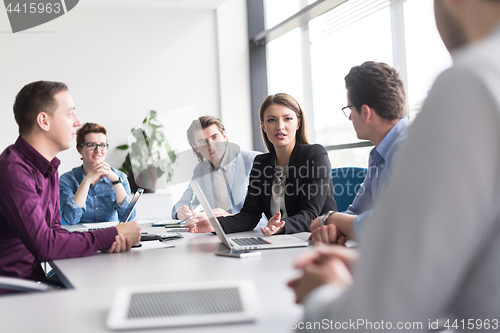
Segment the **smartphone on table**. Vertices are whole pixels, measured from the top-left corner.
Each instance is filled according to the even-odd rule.
[[[226,250],[224,251],[219,251],[215,252],[215,255],[221,256],[234,257],[239,258],[256,257],[261,255],[261,251],[238,250]]]

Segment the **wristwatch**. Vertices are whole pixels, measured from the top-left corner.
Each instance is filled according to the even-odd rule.
[[[336,211],[331,210],[324,214],[320,216],[320,225],[323,226],[325,225],[325,221]]]
[[[123,181],[121,177],[119,177],[119,179],[115,181],[112,182],[113,185],[115,185],[123,183]]]

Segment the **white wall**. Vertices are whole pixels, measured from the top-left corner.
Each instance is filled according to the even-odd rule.
[[[221,100],[221,118],[225,125],[230,140],[238,144],[245,149],[252,149],[253,142],[252,135],[251,99],[248,32],[246,0],[228,0],[217,8],[217,13],[219,64]]]
[[[12,112],[12,106],[16,93],[27,83],[37,80],[53,80],[67,82],[77,107],[77,113],[83,122],[90,121],[100,123],[108,129],[109,150],[107,160],[112,166],[119,167],[126,154],[113,148],[126,142],[131,128],[139,126],[149,108],[164,112],[195,104],[200,115],[209,114],[222,117],[230,133],[240,133],[241,137],[233,140],[245,149],[251,149],[250,101],[246,7],[244,0],[228,0],[216,9],[140,8],[141,0],[137,0],[138,6],[117,7],[119,2],[113,1],[111,6],[93,6],[81,1],[74,9],[58,19],[24,32],[11,34],[6,11],[0,10],[0,118],[0,151],[14,142],[17,136],[17,127]],[[60,174],[81,163],[77,151],[73,148],[58,155],[61,160]],[[229,38],[243,38],[233,42]],[[232,106],[236,103],[241,104],[236,108]]]

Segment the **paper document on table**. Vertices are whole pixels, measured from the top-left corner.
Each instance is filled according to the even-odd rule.
[[[112,222],[104,222],[88,223],[84,223],[83,225],[84,227],[92,229],[97,228],[102,228],[113,227],[117,225],[119,221],[116,221]],[[158,221],[163,221],[163,219],[142,219],[140,220],[133,220],[133,222],[137,222],[139,224],[147,224]],[[164,221],[168,222],[171,220],[166,220]]]
[[[159,218],[157,219],[145,219],[133,220],[139,224],[146,224],[157,223],[161,223],[166,224],[180,222],[177,220],[166,218]]]
[[[160,219],[141,219],[133,220],[133,222],[137,222],[139,224],[149,224],[158,222],[163,221],[171,221],[167,219],[162,219],[158,218]]]
[[[118,223],[118,221],[113,221],[115,222],[106,222],[88,223],[84,223],[83,225],[84,227],[92,229],[97,228],[102,228],[113,227],[117,225]]]
[[[141,242],[142,246],[140,247],[135,247],[130,250],[134,252],[140,251],[165,248],[170,248],[175,247],[175,245],[166,243],[167,242],[153,241],[147,241],[145,242]]]

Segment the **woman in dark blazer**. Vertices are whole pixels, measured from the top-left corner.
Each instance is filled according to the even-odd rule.
[[[263,138],[269,153],[256,156],[252,168],[248,190],[244,205],[240,213],[231,216],[218,218],[226,233],[254,230],[264,212],[269,220],[267,227],[260,227],[263,234],[267,236],[273,234],[307,232],[313,219],[331,210],[337,210],[331,177],[331,166],[325,148],[318,144],[309,144],[306,133],[306,123],[305,116],[300,106],[294,98],[287,94],[282,93],[268,96],[261,105],[260,111],[261,129]],[[196,213],[188,222],[190,232],[209,232],[213,230],[208,220],[198,220]]]

